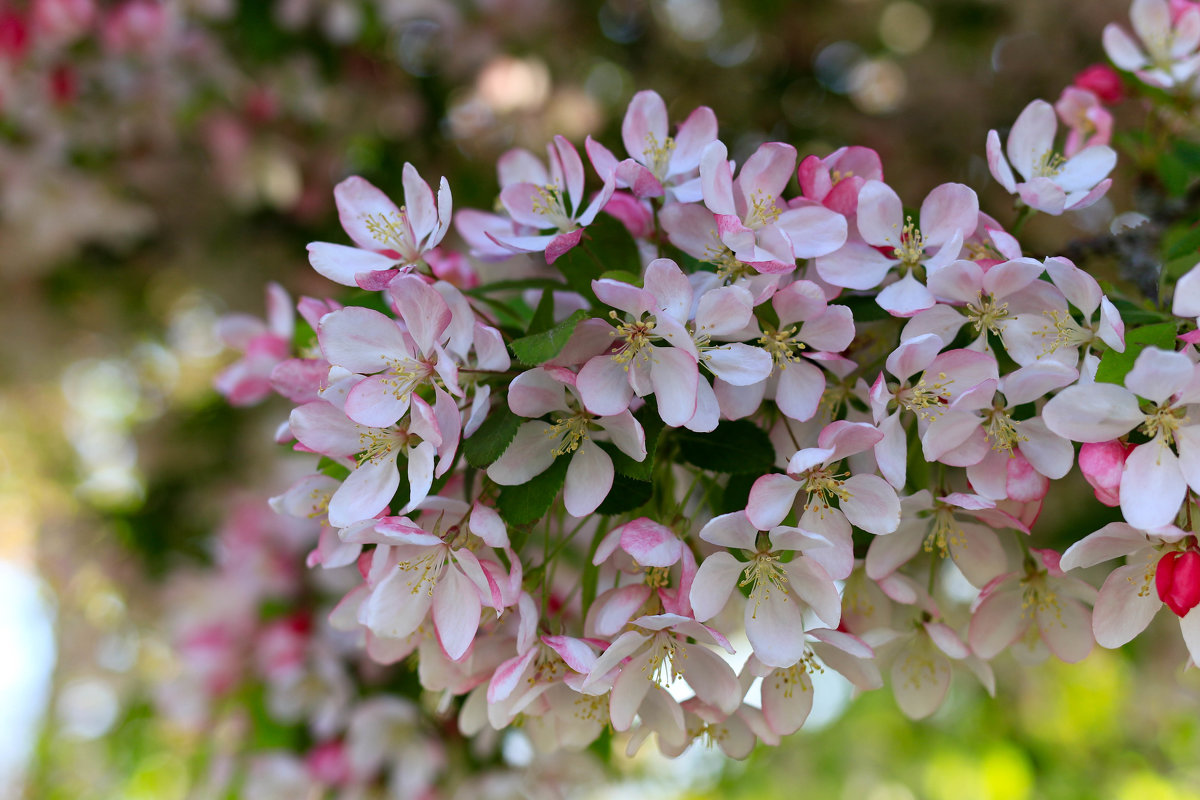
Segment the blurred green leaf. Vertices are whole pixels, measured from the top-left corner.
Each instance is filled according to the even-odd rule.
[[[516,357],[523,363],[530,366],[539,365],[554,358],[565,346],[576,326],[583,320],[588,318],[588,313],[582,309],[574,311],[571,316],[547,330],[517,339],[510,343],[510,348]],[[544,298],[551,294],[547,291]]]
[[[487,417],[477,430],[462,443],[462,451],[469,465],[477,469],[485,469],[502,455],[514,438],[519,427],[525,420],[512,412],[505,403],[501,402],[491,409]]]
[[[1139,354],[1149,345],[1166,350],[1174,350],[1177,331],[1175,323],[1166,322],[1133,329],[1127,332],[1125,338],[1125,351],[1120,353],[1110,349],[1102,357],[1096,373],[1096,382],[1123,384],[1126,375],[1132,368]]]

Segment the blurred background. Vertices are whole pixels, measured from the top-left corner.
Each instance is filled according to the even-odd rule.
[[[698,105],[711,106],[738,161],[767,139],[793,143],[803,156],[857,143],[880,151],[887,181],[914,207],[938,183],[959,180],[979,190],[983,208],[1005,224],[1014,220],[1011,201],[990,179],[982,153],[987,129],[1006,127],[1033,97],[1053,101],[1079,70],[1103,59],[1099,33],[1110,20],[1127,24],[1127,2],[1049,0],[633,0],[201,0],[101,2],[0,0],[0,521],[0,797],[177,799],[240,796],[225,778],[237,754],[302,749],[329,698],[357,690],[316,667],[297,686],[227,689],[229,663],[250,658],[204,620],[247,607],[285,634],[297,608],[321,609],[322,577],[303,577],[310,532],[292,530],[262,503],[305,469],[282,459],[271,437],[288,410],[282,401],[234,410],[211,389],[215,374],[237,357],[214,333],[216,320],[233,311],[263,316],[265,282],[277,281],[295,297],[334,293],[306,264],[307,241],[344,241],[331,198],[335,182],[357,173],[398,197],[400,166],[411,161],[429,181],[447,175],[457,207],[491,208],[496,197],[495,159],[514,145],[539,151],[554,133],[618,144],[620,121],[634,91],[655,88],[677,122]],[[631,763],[600,752],[599,769],[545,782],[579,797],[796,797],[948,800],[1100,797],[1139,800],[1200,799],[1200,679],[1179,669],[1186,659],[1170,620],[1163,616],[1124,652],[1095,652],[1083,665],[1019,667],[1007,655],[998,661],[998,701],[959,679],[942,711],[924,723],[907,722],[886,690],[853,700],[847,683],[822,679],[813,721],[783,746],[733,764],[710,749],[669,764],[647,754]],[[1034,253],[1053,254],[1106,229],[1112,214],[1137,208],[1136,179],[1120,166],[1112,193],[1086,215],[1030,223],[1027,244]],[[1070,509],[1047,509],[1058,524],[1041,546],[1076,539],[1096,526]],[[363,669],[370,686],[400,685],[394,671]],[[514,744],[495,763],[523,768],[530,756]],[[493,796],[547,796],[499,782]],[[451,780],[443,796],[485,796]]]

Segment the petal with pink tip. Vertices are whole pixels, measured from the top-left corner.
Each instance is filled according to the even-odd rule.
[[[1181,352],[1168,351],[1153,347],[1147,347],[1138,355],[1133,367],[1125,378],[1125,386],[1136,394],[1160,405],[1173,395],[1182,390],[1194,378],[1195,366],[1189,357]]]
[[[368,250],[324,242],[312,242],[307,246],[309,263],[317,273],[334,282],[346,286],[357,286],[356,276],[365,273],[387,270],[395,266],[397,259]]]
[[[687,423],[696,412],[698,371],[695,358],[677,347],[655,347],[650,376],[662,420],[671,427],[678,427]]]
[[[1008,193],[1014,193],[1016,188],[1016,180],[1009,165],[1002,152],[999,136],[996,130],[990,130],[987,136],[986,145],[986,157],[989,169],[992,175]]]
[[[1006,150],[1009,160],[1016,171],[1028,180],[1036,174],[1037,162],[1047,153],[1051,151],[1057,124],[1056,115],[1052,106],[1043,100],[1034,100],[1026,106],[1014,123],[1006,143]]]
[[[757,479],[750,490],[746,514],[752,524],[760,530],[767,530],[781,523],[791,510],[801,486],[800,482],[785,474],[768,474]]]
[[[815,262],[817,272],[821,279],[832,285],[848,289],[863,290],[874,288],[882,282],[891,268],[897,261],[881,253],[873,247],[859,241],[851,241],[829,255],[818,257]]]
[[[926,286],[916,279],[912,274],[908,273],[899,280],[890,284],[880,291],[876,297],[876,302],[893,317],[908,318],[934,306],[936,299]]]
[[[725,547],[754,551],[759,530],[754,526],[744,511],[738,511],[714,517],[705,524],[699,533],[700,538],[708,542]]]
[[[830,254],[842,246],[847,240],[847,224],[844,216],[821,206],[803,206],[782,212],[776,221],[776,225],[786,233],[792,244],[793,252],[796,258],[809,259]]]
[[[335,186],[334,195],[342,227],[356,244],[363,249],[375,251],[392,248],[393,244],[388,240],[377,238],[370,223],[398,222],[400,218],[400,211],[392,201],[379,189],[361,177],[351,176]]]
[[[620,546],[636,560],[639,565],[649,567],[668,567],[674,565],[680,558],[683,544],[677,535],[669,528],[646,517],[642,517],[625,524],[621,529]]]

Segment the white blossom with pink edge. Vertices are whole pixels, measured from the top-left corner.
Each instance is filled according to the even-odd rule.
[[[555,229],[553,234],[523,235],[486,231],[485,235],[498,245],[515,253],[543,252],[548,265],[581,242],[584,230],[608,202],[615,189],[615,175],[605,175],[602,190],[584,208],[583,203],[585,178],[582,161],[574,145],[562,136],[556,136],[552,145],[547,146],[550,167],[547,183],[519,182],[504,186],[499,200],[514,222],[536,231]]]
[[[1079,662],[1090,653],[1093,643],[1089,612],[1084,603],[1093,604],[1096,597],[1095,589],[1079,579],[1066,576],[1059,565],[1059,554],[1053,550],[1031,548],[1023,569],[998,576],[983,589],[973,605],[968,641],[975,655],[990,660],[1006,649],[1027,663],[1037,663],[1051,654],[1067,663]]]
[[[836,466],[847,457],[872,448],[884,435],[875,427],[867,423],[855,423],[842,420],[831,423],[820,432],[817,447],[798,450],[789,461],[786,475],[770,474],[757,479],[751,489],[746,513],[751,523],[761,530],[768,530],[777,526],[792,512],[795,499],[802,489],[805,493],[804,509],[833,518],[838,525],[843,520],[878,536],[896,531],[900,521],[900,503],[895,491],[883,478],[873,474],[852,474],[835,472]],[[836,508],[830,505],[835,499],[839,502]]]
[[[487,468],[488,478],[503,486],[520,485],[546,470],[559,457],[569,457],[563,497],[566,511],[574,517],[583,517],[594,512],[608,494],[613,484],[614,470],[611,457],[592,437],[599,432],[633,460],[640,462],[647,458],[645,436],[641,425],[628,410],[607,417],[587,413],[576,387],[576,374],[562,367],[540,367],[520,374],[510,384],[507,403],[514,414],[535,420],[521,424],[512,442],[500,457]],[[553,414],[554,423],[535,419]]]
[[[998,131],[989,131],[986,147],[989,168],[993,176],[1007,192],[1019,195],[1022,201],[1032,208],[1055,216],[1067,211],[1084,209],[1094,204],[1106,193],[1112,182],[1107,176],[1116,164],[1116,152],[1106,145],[1096,144],[1084,148],[1066,158],[1054,150],[1057,120],[1054,108],[1044,100],[1035,100],[1025,108],[1014,123],[1002,153]],[[1023,180],[1017,181],[1014,170]]]
[[[343,228],[354,242],[355,247],[315,241],[308,246],[309,262],[318,273],[336,283],[370,289],[383,289],[393,277],[416,267],[428,251],[436,247],[445,236],[452,218],[452,200],[448,182],[442,177],[436,201],[431,189],[411,164],[406,163],[401,174],[406,204],[398,208],[385,194],[366,180],[356,176],[348,178],[335,187],[334,194]]]
[[[904,215],[902,202],[894,190],[881,181],[873,180],[865,183],[859,193],[856,224],[860,238],[853,238],[841,248],[816,260],[816,271],[823,280],[834,286],[858,290],[872,289],[882,284],[894,266],[904,274],[877,294],[876,302],[894,316],[908,317],[934,305],[936,299],[912,273],[915,268],[922,265],[929,276],[959,257],[965,238],[974,232],[979,220],[979,202],[973,190],[961,184],[951,183],[937,187],[923,200],[918,221]],[[878,248],[890,249],[890,255],[879,252]]]
[[[694,203],[702,199],[698,170],[703,149],[717,139],[718,126],[715,115],[710,108],[702,106],[694,110],[679,127],[675,137],[670,137],[666,105],[658,92],[644,90],[635,94],[628,107],[622,125],[622,139],[630,158],[619,162],[611,151],[589,136],[586,141],[586,150],[597,173],[602,176],[615,174],[617,188],[630,189],[635,197],[644,198],[666,196],[667,202]]]
[[[1103,45],[1108,56],[1118,68],[1134,72],[1140,80],[1151,86],[1167,89],[1191,86],[1200,67],[1200,9],[1188,6],[1177,17],[1166,0],[1133,0],[1130,12],[1130,18],[1140,43],[1136,41],[1117,24],[1109,23],[1103,31]]]
[[[1200,383],[1195,365],[1186,354],[1148,347],[1139,354],[1123,385],[1104,383],[1070,386],[1048,401],[1042,415],[1049,430],[1075,442],[1105,442],[1139,428],[1152,440],[1136,446],[1125,461],[1119,490],[1121,511],[1128,523],[1146,531],[1173,523],[1189,487],[1200,488],[1200,427],[1188,423],[1187,407],[1200,402]],[[1150,403],[1146,411],[1139,405],[1139,396]]]
[[[219,373],[214,380],[214,387],[233,406],[253,405],[265,399],[274,388],[271,379],[274,368],[287,360],[290,354],[294,327],[294,313],[289,295],[282,286],[273,282],[267,286],[267,323],[247,314],[230,314],[218,321],[216,332],[218,337],[226,347],[240,351],[243,357]]]
[[[700,164],[704,203],[715,216],[719,238],[732,252],[736,259],[764,273],[787,273],[794,270],[796,258],[807,259],[825,255],[838,249],[846,240],[847,227],[844,216],[814,203],[791,208],[781,201],[781,196],[789,181],[796,164],[796,150],[790,145],[774,142],[761,145],[742,166],[735,180],[727,154],[726,145],[716,140],[705,149]]]
[[[846,568],[842,578],[848,575],[853,562],[852,546],[847,530],[843,539],[831,541],[824,533],[788,526],[777,526],[761,534],[743,512],[734,512],[711,519],[699,532],[701,539],[731,550],[740,550],[750,561],[740,561],[727,550],[713,553],[701,563],[691,587],[690,597],[697,621],[705,622],[719,614],[728,602],[735,586],[750,586],[750,595],[744,607],[744,625],[755,654],[768,667],[785,668],[796,664],[806,653],[804,613],[810,608],[826,627],[836,628],[840,621],[841,604],[833,578],[818,558],[810,556],[808,551],[816,549],[843,549],[843,557],[830,559],[844,562]]]

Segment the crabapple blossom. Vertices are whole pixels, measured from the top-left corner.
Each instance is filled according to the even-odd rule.
[[[899,280],[885,287],[877,296],[878,304],[894,316],[908,317],[934,305],[934,297],[912,273],[921,265],[931,275],[959,257],[964,239],[976,229],[979,217],[978,200],[973,190],[961,184],[945,184],[932,190],[922,203],[918,222],[905,216],[900,198],[892,188],[877,179],[864,183],[858,196],[856,225],[859,237],[850,239],[843,247],[816,260],[816,271],[823,280],[835,286],[859,290],[872,289],[883,282],[894,266],[902,272]],[[881,247],[891,253],[880,252]]]
[[[509,392],[509,407],[518,415],[536,420],[522,424],[505,453],[487,469],[488,477],[500,485],[519,485],[544,471],[560,456],[571,456],[565,480],[564,505],[571,516],[580,517],[593,513],[612,488],[614,473],[611,456],[592,440],[594,427],[635,462],[646,458],[645,436],[641,426],[628,410],[609,416],[595,416],[586,411],[577,391],[575,374],[563,368],[543,368],[526,371],[512,381]],[[555,415],[556,420],[553,424],[535,419],[549,414]]]
[[[698,172],[702,151],[717,138],[717,119],[709,107],[696,108],[679,127],[675,137],[669,136],[667,109],[662,97],[655,91],[645,90],[635,94],[628,107],[622,125],[622,139],[630,158],[621,162],[603,145],[589,137],[585,147],[598,175],[615,174],[617,188],[629,188],[637,198],[660,197],[669,192],[669,198],[678,202],[689,203],[701,200]]]
[[[1130,18],[1140,44],[1116,23],[1108,23],[1103,32],[1103,45],[1108,56],[1118,68],[1135,73],[1139,79],[1151,86],[1167,89],[1190,86],[1200,65],[1200,8],[1186,7],[1177,15],[1171,13],[1171,8],[1167,0],[1132,0]]]
[[[413,269],[440,243],[449,227],[452,215],[452,199],[448,182],[442,177],[436,201],[431,189],[411,164],[405,163],[402,174],[405,204],[399,208],[380,190],[362,178],[353,176],[338,184],[334,192],[342,226],[354,243],[354,247],[316,241],[308,245],[309,262],[319,274],[341,285],[383,289],[394,276]]]
[[[791,207],[779,201],[796,164],[796,149],[783,143],[765,143],[748,159],[734,180],[725,145],[717,140],[705,148],[700,164],[704,204],[715,215],[719,240],[731,250],[735,258],[764,273],[787,273],[794,270],[796,258],[806,259],[823,256],[836,250],[846,241],[846,221],[842,215],[816,204]]]
[[[1095,203],[1106,193],[1112,182],[1107,176],[1116,164],[1116,152],[1104,144],[1091,144],[1065,157],[1053,150],[1057,124],[1054,107],[1042,100],[1035,100],[1025,108],[1014,123],[1002,153],[998,131],[989,131],[986,145],[988,165],[993,176],[1008,193],[1017,194],[1028,207],[1057,216],[1065,211],[1085,209]],[[1023,179],[1018,181],[1013,171]]]

